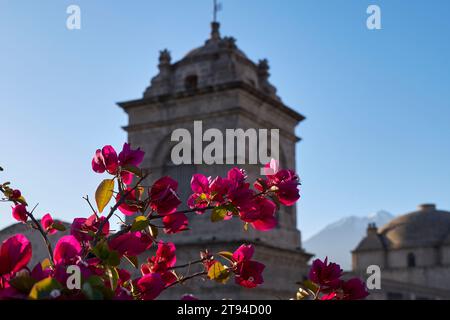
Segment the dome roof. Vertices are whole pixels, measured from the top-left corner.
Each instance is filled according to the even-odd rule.
[[[212,28],[211,35],[210,39],[206,40],[204,45],[191,50],[186,54],[182,60],[196,57],[201,56],[213,54],[224,50],[233,51],[237,55],[243,58],[248,59],[244,52],[237,47],[235,38],[231,37],[221,37],[219,31],[220,24],[216,22],[211,23]]]
[[[450,212],[437,210],[435,205],[431,204],[419,205],[418,210],[401,216],[393,220],[379,230],[379,234],[385,238],[389,244],[389,248],[399,248],[422,247],[437,246],[444,242],[450,236]]]

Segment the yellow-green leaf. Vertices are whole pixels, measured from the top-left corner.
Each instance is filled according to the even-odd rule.
[[[109,202],[110,201],[113,194],[114,186],[114,179],[104,179],[100,184],[97,189],[95,194],[95,198],[99,212],[102,212],[103,210]]]
[[[232,262],[234,262],[233,255],[233,253],[226,251],[222,251],[218,253],[219,255],[228,260]]]
[[[223,264],[217,261],[212,265],[211,265],[208,271],[208,276],[210,279],[220,283],[226,283],[229,278],[229,269],[225,268]]]
[[[131,227],[131,231],[139,231],[143,230],[147,227],[149,226],[149,222],[148,218],[142,215],[138,216],[134,219],[134,220]]]
[[[34,285],[29,294],[29,298],[34,300],[41,299],[51,298],[52,292],[55,290],[61,290],[62,288],[61,284],[56,280],[50,277],[49,277],[40,281],[35,284]]]
[[[51,262],[50,262],[49,258],[45,258],[41,263],[41,266],[43,270],[44,270],[50,267],[51,266]]]
[[[211,221],[214,222],[223,221],[226,216],[228,211],[224,208],[219,206],[220,207],[216,207],[212,210],[211,217]]]

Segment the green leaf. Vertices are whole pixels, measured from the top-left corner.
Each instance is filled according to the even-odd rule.
[[[51,298],[50,294],[51,294],[52,291],[57,290],[62,290],[62,285],[56,280],[50,277],[48,277],[36,283],[32,288],[30,292],[29,297],[31,299],[38,300]]]
[[[233,215],[238,216],[239,214],[239,209],[234,205],[230,203],[228,204],[223,205],[223,206],[227,211],[232,213]]]
[[[148,218],[142,215],[138,216],[134,219],[134,220],[131,227],[131,231],[139,231],[143,230],[147,227],[149,226],[149,222]]]
[[[118,252],[114,250],[109,252],[109,255],[106,263],[111,266],[117,267],[120,263],[120,257]]]
[[[312,291],[312,292],[316,292],[318,289],[319,288],[318,285],[313,282],[309,280],[305,280],[304,282],[303,280],[303,286],[308,289]]]
[[[211,221],[214,222],[222,221],[226,217],[228,210],[225,208],[221,206],[220,206],[213,208],[211,215]]]
[[[108,204],[112,197],[114,188],[114,179],[104,179],[100,184],[97,189],[95,193],[95,198],[99,212],[101,213],[106,206]]]
[[[51,227],[53,229],[60,231],[66,231],[66,228],[62,223],[58,222],[54,222]]]
[[[104,283],[102,279],[98,276],[90,276],[87,281],[83,283],[82,287],[82,291],[85,296],[90,300],[103,300],[104,296],[102,292],[102,288],[104,287]]]
[[[97,257],[103,261],[106,261],[109,257],[109,248],[107,244],[103,241],[101,242],[99,242],[92,250],[92,251]]]
[[[111,266],[118,266],[120,263],[120,259],[119,254],[118,252],[114,250],[110,250],[110,249],[106,242],[102,241],[103,242],[99,242],[92,250],[93,255],[94,254],[106,264],[106,265]]]
[[[34,279],[28,274],[22,274],[24,275],[14,277],[14,278],[9,281],[10,285],[16,289],[23,293],[29,293],[32,288],[37,281]]]
[[[227,282],[230,276],[230,272],[229,269],[225,268],[223,264],[217,261],[212,265],[211,265],[208,271],[208,276],[210,279],[223,284]]]

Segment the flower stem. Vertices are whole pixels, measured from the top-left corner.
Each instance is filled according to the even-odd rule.
[[[206,275],[207,273],[207,271],[201,271],[203,272],[198,272],[188,276],[182,278],[166,286],[165,289],[167,289],[177,284],[182,283],[187,280],[200,276]]]

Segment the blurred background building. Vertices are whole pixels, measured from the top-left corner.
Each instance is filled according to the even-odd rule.
[[[372,223],[368,225],[366,235],[352,252],[353,272],[367,278],[366,270],[369,265],[378,265],[381,270],[381,290],[371,290],[370,299],[450,299],[450,212],[437,209],[434,204],[424,204],[419,206],[416,211],[399,216],[379,229]]]

